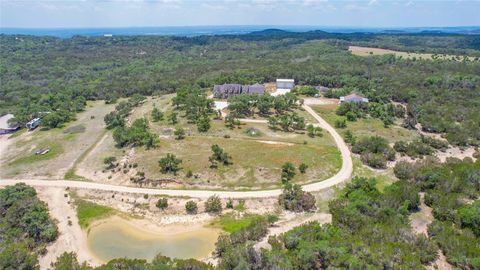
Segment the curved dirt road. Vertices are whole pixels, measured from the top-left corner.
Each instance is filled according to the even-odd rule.
[[[64,180],[27,180],[8,179],[4,180],[0,180],[0,186],[12,185],[20,182],[24,182],[32,186],[55,187],[102,190],[107,191],[130,193],[135,193],[155,195],[182,196],[200,198],[207,198],[213,195],[216,195],[222,198],[258,198],[275,197],[281,194],[281,189],[250,191],[225,191],[203,190],[185,190],[165,189],[143,188],[105,184],[92,182],[88,182]],[[341,154],[342,162],[342,166],[337,174],[323,181],[309,184],[303,185],[303,190],[311,192],[325,189],[336,185],[350,178],[353,167],[350,151],[342,138],[333,127],[322,118],[308,105],[301,106],[318,121],[318,125],[330,133],[334,140]]]

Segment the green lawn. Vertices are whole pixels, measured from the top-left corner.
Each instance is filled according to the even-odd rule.
[[[263,217],[258,215],[252,214],[246,214],[241,217],[237,217],[232,213],[228,213],[230,214],[225,214],[220,216],[214,220],[211,224],[212,225],[218,227],[219,227],[224,231],[228,233],[233,233],[247,227],[255,220],[263,218]]]
[[[52,159],[64,152],[62,145],[50,140],[45,140],[38,143],[38,147],[31,151],[23,153],[23,154],[12,161],[8,165],[10,166],[29,165],[37,162]],[[43,155],[36,155],[35,152],[37,150],[41,148],[47,148],[51,150]]]
[[[78,221],[79,219],[79,225],[83,228],[87,228],[93,221],[108,217],[113,214],[115,210],[109,207],[104,206],[100,205],[80,199],[76,199],[75,202],[76,206]]]

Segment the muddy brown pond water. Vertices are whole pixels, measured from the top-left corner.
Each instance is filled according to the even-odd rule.
[[[204,259],[210,256],[214,249],[215,243],[221,230],[209,227],[205,227],[200,224],[196,225],[187,225],[179,224],[160,226],[153,224],[147,224],[133,220],[128,220],[115,216],[99,222],[90,228],[88,235],[88,246],[93,255],[102,261],[106,262],[115,258],[136,258],[150,260],[160,253],[163,255],[174,258],[187,258]]]

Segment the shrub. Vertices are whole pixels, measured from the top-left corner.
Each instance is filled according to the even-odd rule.
[[[306,173],[306,171],[308,167],[309,166],[304,163],[301,163],[299,167],[300,174],[301,172],[302,174]]]
[[[282,169],[281,178],[283,184],[285,184],[289,182],[295,175],[295,167],[292,163],[288,162],[282,165]]]
[[[104,164],[107,165],[107,169],[111,169],[115,167],[114,164],[115,160],[116,162],[116,157],[112,156],[108,157],[106,157],[103,161]]]
[[[378,168],[381,169],[386,168],[386,163],[387,161],[384,156],[380,154],[372,153],[367,152],[367,153],[362,154],[361,157],[362,161],[368,165],[374,168]]]
[[[188,178],[190,178],[194,175],[193,174],[192,170],[189,169],[186,174],[187,179]]]
[[[335,123],[334,122],[336,128],[345,128],[347,127],[346,120],[344,119],[340,120],[336,120]]]
[[[468,205],[461,207],[458,211],[459,216],[462,227],[470,228],[477,237],[480,237],[480,201],[478,200],[476,201],[470,205]]]
[[[168,154],[163,158],[159,160],[160,169],[162,173],[171,173],[176,174],[176,172],[180,169],[179,166],[182,162],[182,160],[181,159],[177,159],[176,156],[170,153],[166,153]]]
[[[191,201],[187,201],[185,205],[186,212],[189,214],[196,214],[198,210],[197,203],[195,201],[189,200]]]
[[[355,144],[356,140],[356,139],[353,134],[350,130],[346,130],[344,134],[344,138],[345,142],[350,144],[353,145]]]
[[[168,199],[166,198],[161,198],[157,201],[156,206],[156,207],[162,210],[166,209],[168,206]]]
[[[316,201],[314,196],[310,193],[303,191],[300,185],[287,184],[284,188],[282,193],[279,198],[279,203],[284,209],[297,212],[308,211],[314,209]]]
[[[229,209],[233,209],[234,208],[233,201],[232,199],[229,199],[226,204],[226,208]]]
[[[227,153],[219,146],[216,144],[214,145],[212,145],[211,150],[212,150],[212,154],[209,158],[209,160],[211,164],[210,168],[215,168],[219,165],[217,165],[218,162],[222,162],[226,166],[231,164],[231,156]]]
[[[413,172],[414,168],[413,165],[405,161],[400,161],[396,163],[393,170],[394,170],[394,173],[397,178],[406,180],[407,179],[411,179],[413,176]]]
[[[205,211],[209,213],[220,213],[222,210],[222,206],[221,201],[219,197],[215,195],[214,195],[210,197],[209,197],[205,203]]]
[[[197,128],[199,132],[207,132],[210,128],[210,118],[209,120],[208,116],[203,116],[199,118],[197,122]]]
[[[174,130],[175,139],[177,140],[181,140],[185,138],[185,130],[181,127],[176,127],[175,132]]]

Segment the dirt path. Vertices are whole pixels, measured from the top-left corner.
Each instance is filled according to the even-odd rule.
[[[58,221],[57,225],[59,232],[59,236],[56,241],[47,246],[47,254],[39,258],[40,269],[48,269],[51,263],[56,261],[57,257],[66,252],[75,252],[77,255],[80,262],[86,262],[91,265],[95,266],[101,264],[88,250],[85,232],[82,231],[79,225],[75,210],[69,202],[69,197],[65,197],[66,191],[64,188],[54,188],[36,187],[39,199],[47,203],[51,217]]]
[[[424,202],[424,194],[425,196],[424,192],[420,193],[420,199],[421,203],[419,209],[420,207],[420,211],[411,215],[410,218],[410,224],[414,232],[418,234],[423,234],[428,237],[428,225],[433,221],[432,208],[428,207]]]
[[[0,181],[0,186],[11,185],[19,182],[23,182],[33,186],[58,187],[66,188],[67,187],[82,189],[93,189],[110,191],[156,195],[183,196],[201,198],[207,198],[213,195],[216,195],[222,198],[262,198],[275,197],[281,194],[281,189],[250,191],[225,191],[203,190],[186,190],[164,189],[142,188],[122,186],[89,182],[58,180],[53,180],[5,179]],[[350,178],[353,168],[353,164],[350,151],[342,138],[332,126],[331,126],[312,109],[306,105],[301,106],[318,121],[318,125],[331,134],[341,154],[342,160],[342,166],[337,174],[323,181],[309,184],[303,185],[303,190],[311,192],[319,191],[337,185]]]
[[[425,204],[424,199],[425,194],[422,192],[420,195],[420,211],[410,216],[410,224],[414,232],[418,234],[423,234],[428,237],[428,225],[433,222],[434,218],[432,212],[432,208],[431,208]],[[438,252],[438,256],[436,260],[431,264],[427,266],[427,270],[451,270],[454,268],[447,261],[445,256],[439,248]]]

